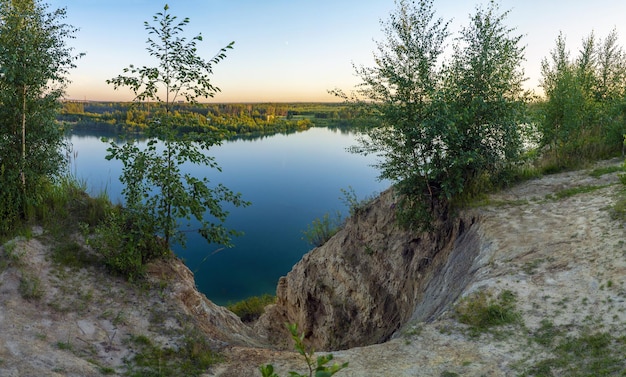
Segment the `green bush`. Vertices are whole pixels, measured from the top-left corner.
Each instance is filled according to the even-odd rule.
[[[520,320],[520,315],[515,311],[516,298],[514,293],[508,290],[503,291],[494,299],[491,294],[484,291],[478,292],[463,299],[456,308],[457,317],[460,322],[470,326],[470,336],[477,336],[495,326],[499,326],[516,323]]]
[[[275,303],[277,297],[267,294],[260,296],[254,296],[232,304],[228,304],[227,308],[238,316],[244,322],[251,322],[259,318],[264,312],[265,306]]]
[[[147,221],[140,221],[137,216],[148,216],[143,212],[133,212],[117,207],[109,213],[108,218],[95,228],[95,234],[89,239],[89,243],[103,258],[104,263],[110,271],[120,274],[130,281],[143,277],[145,270],[145,265],[151,260],[172,254],[163,241],[155,235],[155,230],[140,226],[151,223]]]
[[[329,213],[324,214],[323,219],[316,219],[308,226],[306,231],[304,231],[304,239],[314,246],[317,247],[321,246],[336,234],[343,226],[344,222],[341,214],[338,210],[333,218]]]

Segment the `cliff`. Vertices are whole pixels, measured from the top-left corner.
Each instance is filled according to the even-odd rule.
[[[459,219],[442,224],[438,232],[426,232],[418,234],[400,228],[395,219],[395,197],[391,188],[355,214],[335,236],[322,246],[309,252],[293,268],[286,277],[281,278],[277,287],[277,303],[268,309],[257,325],[257,330],[270,340],[287,338],[283,323],[298,323],[309,344],[317,349],[336,350],[384,342],[410,319],[423,320],[434,317],[455,300],[471,277],[470,267],[479,250],[476,232],[478,217],[466,213]]]

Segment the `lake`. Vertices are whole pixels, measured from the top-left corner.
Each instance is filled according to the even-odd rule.
[[[222,168],[222,173],[202,167],[187,167],[197,176],[209,175],[212,182],[221,183],[235,192],[241,192],[243,199],[252,202],[251,206],[243,208],[231,208],[226,224],[230,228],[244,232],[244,235],[233,239],[234,248],[224,248],[220,245],[209,244],[196,233],[189,233],[186,250],[175,244],[173,248],[194,273],[198,289],[214,302],[222,305],[255,295],[274,294],[278,278],[287,274],[293,266],[311,247],[303,238],[303,232],[312,221],[328,212],[334,213],[339,209],[345,216],[348,210],[342,200],[341,189],[353,188],[359,199],[385,190],[389,184],[377,180],[377,170],[370,165],[376,162],[375,157],[351,154],[345,149],[356,143],[356,135],[326,128],[313,128],[303,132],[259,137],[251,140],[241,139],[226,141],[220,146],[213,147],[209,152]],[[71,169],[77,178],[86,182],[89,192],[94,195],[105,190],[113,202],[122,202],[120,180],[122,162],[105,160],[107,144],[102,142],[97,134],[71,134]]]

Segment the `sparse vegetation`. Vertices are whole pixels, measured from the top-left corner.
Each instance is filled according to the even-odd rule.
[[[460,322],[469,326],[469,332],[470,336],[475,337],[479,336],[483,333],[490,331],[493,327],[518,323],[521,321],[521,316],[516,310],[516,296],[512,291],[504,290],[498,294],[497,298],[493,298],[491,292],[480,291],[462,299],[455,309],[457,317]]]
[[[276,296],[266,294],[261,296],[254,296],[238,302],[227,305],[227,308],[238,316],[244,322],[252,322],[259,318],[264,312],[265,306],[275,303],[276,299]]]
[[[616,337],[606,332],[600,332],[583,329],[579,335],[564,335],[564,331],[545,319],[540,327],[531,338],[545,349],[543,350],[554,356],[541,359],[524,368],[521,376],[547,377],[566,376],[578,377],[587,376],[624,376],[624,360],[626,360],[626,337]]]
[[[129,344],[136,348],[136,354],[131,358],[126,360],[124,376],[132,377],[154,376],[169,377],[187,376],[192,377],[202,375],[211,366],[221,361],[221,356],[211,349],[207,341],[199,334],[193,334],[189,331],[181,340],[180,344],[172,346],[162,346],[144,335],[133,336],[128,340]]]
[[[582,186],[574,187],[558,191],[552,195],[558,200],[571,197],[575,195],[592,192],[606,187],[607,186],[596,186],[591,185],[587,186]]]
[[[308,374],[301,374],[293,371],[289,372],[289,377],[328,377],[332,376],[341,370],[348,367],[348,363],[347,362],[340,365],[336,363],[330,366],[325,365],[333,360],[333,355],[330,354],[318,356],[314,362],[314,350],[306,347],[303,342],[304,340],[304,333],[299,334],[297,324],[288,324],[287,326],[294,342],[294,347],[297,352],[304,357],[308,370]],[[263,377],[280,377],[274,372],[274,368],[272,364],[268,364],[262,366],[259,368]]]
[[[595,178],[599,178],[604,175],[624,171],[623,167],[614,165],[610,165],[612,166],[607,166],[594,169],[590,172],[590,176]]]

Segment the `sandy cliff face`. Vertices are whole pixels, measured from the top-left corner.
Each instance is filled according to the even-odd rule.
[[[442,232],[418,234],[398,228],[395,219],[395,200],[393,190],[388,190],[347,222],[345,227],[324,245],[311,251],[297,264],[287,276],[280,279],[277,289],[277,304],[268,309],[256,328],[270,340],[285,339],[284,323],[297,323],[306,336],[307,341],[317,349],[336,350],[384,342],[409,319],[426,320],[457,298],[471,274],[469,268],[480,246],[475,232],[477,219],[469,214],[444,226]],[[457,289],[442,289],[455,280]]]

